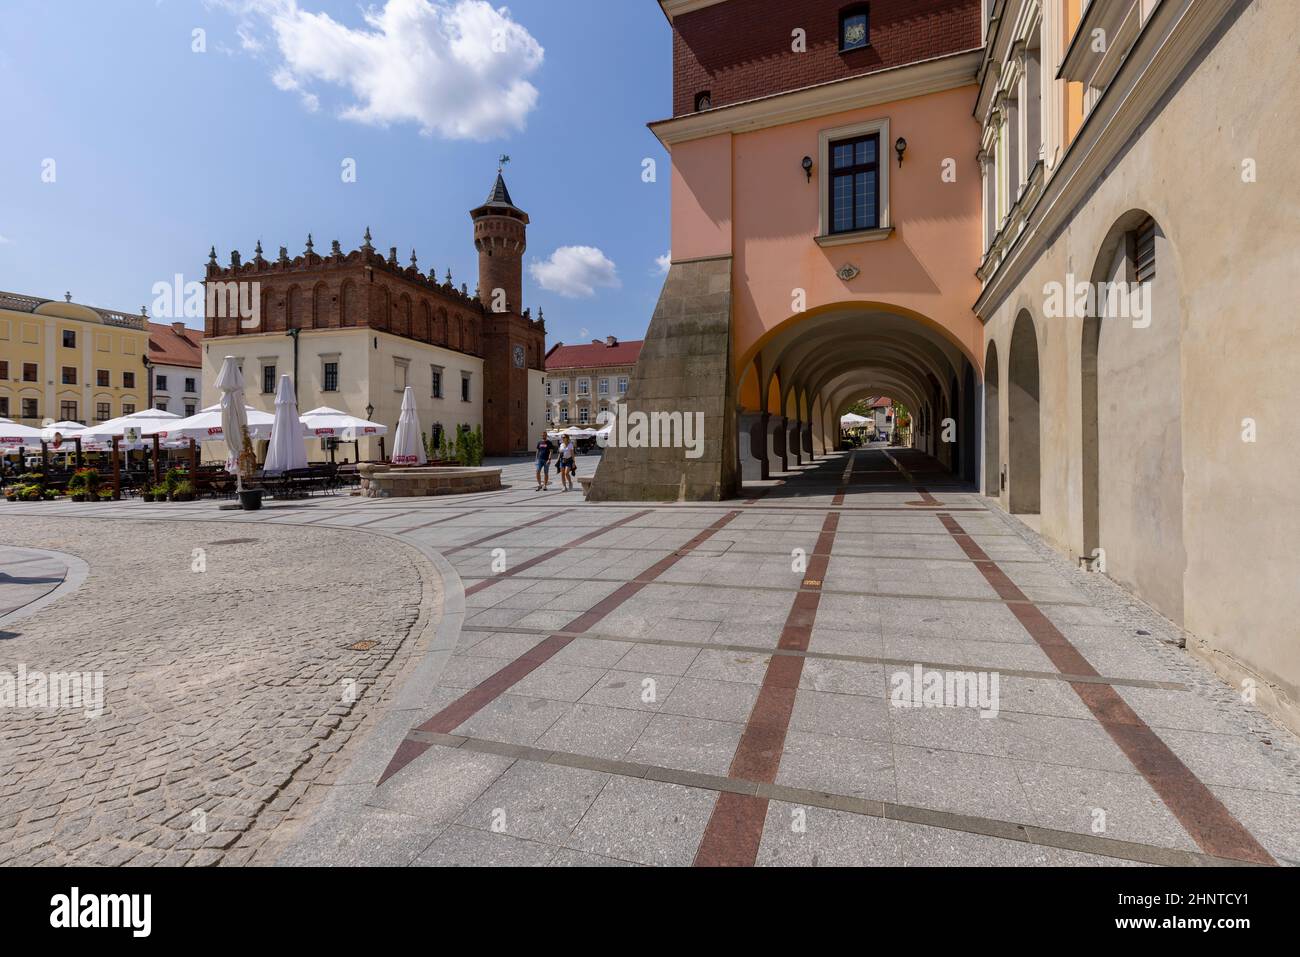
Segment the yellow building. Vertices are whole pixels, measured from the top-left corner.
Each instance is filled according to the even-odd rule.
[[[54,301],[0,291],[0,416],[35,428],[52,421],[76,421],[90,425],[149,407],[148,376],[144,361],[148,353],[148,319],[66,301]]]

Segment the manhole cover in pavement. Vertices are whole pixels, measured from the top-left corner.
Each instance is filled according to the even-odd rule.
[[[378,643],[377,641],[369,640],[363,640],[348,646],[348,650],[364,652],[373,649]]]
[[[218,541],[209,543],[208,547],[226,546],[230,546],[248,544],[257,544],[260,540],[247,538],[245,539],[235,539]]]

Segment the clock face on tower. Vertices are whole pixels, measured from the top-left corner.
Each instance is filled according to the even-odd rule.
[[[515,367],[520,369],[524,368],[526,359],[524,347],[520,345],[515,345],[513,351],[513,359]]]

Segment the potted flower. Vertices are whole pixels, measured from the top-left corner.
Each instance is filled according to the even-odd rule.
[[[89,468],[77,469],[68,482],[67,489],[74,502],[96,501],[99,484],[99,474],[95,469]]]
[[[106,488],[99,489],[97,493],[97,497],[99,501],[113,501],[114,492],[111,487],[104,487]]]
[[[196,500],[196,488],[193,483],[187,480],[182,480],[176,484],[172,494],[173,501],[182,502],[189,502]]]

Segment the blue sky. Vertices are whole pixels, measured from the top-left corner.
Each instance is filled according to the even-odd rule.
[[[467,211],[487,196],[500,152],[513,157],[505,175],[515,201],[531,215],[525,305],[546,310],[550,343],[643,335],[663,280],[656,261],[668,251],[668,157],[644,125],[671,113],[671,37],[655,0],[515,0],[504,7],[474,0],[135,0],[7,0],[0,51],[0,130],[0,289],[54,298],[70,290],[75,301],[133,312],[153,302],[153,285],[177,274],[199,281],[212,243],[224,263],[233,247],[250,259],[257,239],[270,259],[281,245],[300,255],[310,231],[318,251],[327,252],[332,239],[356,249],[368,225],[381,252],[396,244],[404,264],[415,246],[423,270],[432,265],[474,288],[478,272]],[[657,183],[642,182],[645,158],[658,162]],[[343,183],[343,160],[356,160],[356,182]],[[206,52],[194,52],[194,30],[201,28]]]

